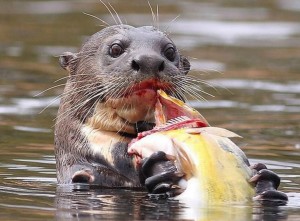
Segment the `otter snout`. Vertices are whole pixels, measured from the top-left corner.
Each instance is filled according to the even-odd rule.
[[[154,75],[160,72],[164,71],[165,67],[165,63],[164,59],[160,56],[156,55],[138,55],[140,56],[136,56],[132,61],[131,65],[132,69],[138,72],[140,72],[144,74],[154,74]]]

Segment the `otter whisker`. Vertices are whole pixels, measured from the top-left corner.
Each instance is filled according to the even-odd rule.
[[[201,89],[191,84],[189,85],[190,84],[185,84],[181,82],[176,84],[178,85],[177,86],[181,88],[183,91],[194,95],[194,97],[197,96],[202,100],[203,99],[203,95],[202,97],[198,92],[206,94],[206,92],[205,92]]]
[[[181,100],[186,101],[187,99],[185,95],[181,89],[177,89],[177,87],[173,87],[175,86],[171,87],[170,86],[170,90],[174,96],[175,97]],[[174,83],[173,85],[175,85]]]
[[[103,23],[104,25],[104,27],[109,27],[110,25],[110,24],[96,16],[85,12],[81,12],[84,14],[91,17],[96,19]]]
[[[69,116],[67,115],[74,112],[72,111],[75,111],[81,108],[87,103],[91,101],[91,99],[84,100],[86,99],[86,97],[82,97],[81,99],[80,97],[78,104],[74,106],[73,106],[66,111],[60,114],[59,117],[63,118],[67,116]],[[89,93],[89,91],[87,90],[84,92]],[[92,89],[94,88],[88,87],[86,88]],[[94,91],[93,95],[95,93]],[[81,102],[82,101],[84,102]]]
[[[186,93],[191,97],[194,99],[198,100],[199,101],[206,101],[206,99],[202,96],[197,93],[194,93],[194,91],[190,91],[189,89],[185,88],[184,91]]]
[[[108,88],[107,86],[105,95],[108,99],[107,100],[111,98],[116,98],[120,96],[122,92],[122,90],[118,91],[120,89],[120,85],[112,84],[108,86],[111,86],[109,87]],[[117,92],[118,92],[118,94],[114,94]],[[117,80],[114,81],[118,82]],[[124,84],[123,82],[122,85]]]
[[[109,2],[108,4],[114,12],[118,19],[120,25],[123,25],[123,23],[119,16],[117,12],[114,8]]]
[[[116,133],[117,134],[123,131],[123,130],[129,123],[129,121],[127,120],[123,121],[125,122],[121,122],[122,124],[120,128]]]
[[[82,92],[86,91],[86,87],[88,87],[93,85],[95,84],[91,83],[90,84],[79,86],[74,90],[70,91],[66,91],[61,94],[62,95],[60,95],[56,97],[60,98],[64,96],[67,96],[68,94],[68,96],[76,94],[80,94]],[[79,81],[82,82],[87,82],[85,81]]]
[[[184,81],[188,81],[192,82],[191,81],[195,83],[202,84],[214,89],[215,91],[219,93],[219,91],[217,87],[220,87],[226,90],[227,90],[227,89],[219,85],[214,84],[208,81],[199,79],[193,76],[187,76],[186,80]]]
[[[91,56],[95,56],[94,55],[95,52],[96,54],[97,48],[91,48],[89,51],[83,52],[78,53],[76,58],[74,59],[83,58],[87,58]]]
[[[151,11],[153,21],[153,25],[157,24],[156,23],[156,17],[150,2],[148,1],[150,0],[147,1]]]
[[[53,82],[53,83],[57,83],[58,82],[69,78],[70,76],[69,75],[58,79]]]
[[[157,25],[157,29],[159,30],[160,29],[159,18],[159,7],[157,3],[156,11]]]
[[[122,86],[124,86],[128,83],[125,81],[120,77],[117,80],[116,78],[116,82],[118,82],[118,84],[114,84],[114,88],[119,90],[118,92],[116,95],[114,90],[110,90],[107,96],[109,97],[113,97],[112,96],[117,98],[118,97],[119,97],[126,91],[122,90],[119,89],[125,88]],[[122,83],[119,83],[120,82]]]
[[[180,82],[181,86],[189,88],[193,88],[193,89],[202,93],[208,95],[212,97],[213,97],[215,96],[201,89],[201,87],[197,84],[193,83],[195,82],[188,81],[184,81],[184,80]]]
[[[168,87],[171,92],[174,93],[174,96],[180,99],[183,99],[185,102],[187,99],[185,95],[182,91],[182,90],[178,88],[181,88],[177,86],[176,83],[174,83],[172,84],[176,86],[174,87]]]
[[[191,84],[189,85],[193,85],[194,88],[198,88],[198,89],[203,91],[200,92],[202,92],[212,97],[213,97],[215,96],[211,94],[207,92],[206,92],[203,90],[202,89],[202,87],[195,83],[198,83],[196,82],[181,82],[187,84],[187,85]],[[200,83],[208,86],[213,89],[214,89],[214,91],[218,92],[218,89],[214,86],[210,84],[207,82],[202,82]]]
[[[41,114],[47,109],[55,103],[59,98],[55,97],[55,98],[51,100],[49,104],[40,111],[39,114]]]
[[[105,3],[101,0],[99,0],[106,8],[112,17],[116,25],[118,25],[118,23],[114,15],[111,10],[106,4],[107,3]]]
[[[217,91],[217,90],[214,85],[210,83],[207,81],[197,78],[193,76],[174,76],[174,78],[178,78],[181,82],[192,83],[196,85],[195,83],[202,84],[206,85],[212,88],[216,91]],[[200,88],[200,86],[198,85],[196,86]]]
[[[82,59],[89,58],[94,56],[94,52],[95,54],[97,50],[97,48],[93,48],[88,51],[84,52],[80,52],[75,55],[78,55],[69,62],[73,63],[77,63],[75,62],[79,59]]]
[[[225,87],[220,84],[214,83],[208,81],[204,81],[203,83],[213,88],[216,92],[220,93],[218,89],[219,88],[223,89],[224,90],[225,90],[231,94],[233,94],[231,90]]]
[[[59,99],[65,95],[68,94],[73,94],[78,93],[77,89],[76,91],[72,91],[67,93],[65,92],[60,95],[59,95],[52,99],[48,105],[39,112],[41,113],[45,111],[45,110],[53,104]]]
[[[91,107],[87,112],[87,113],[83,115],[82,119],[82,123],[84,123],[89,115],[93,112],[95,107],[96,107],[97,104],[101,99],[98,97],[94,103],[93,103]]]
[[[39,114],[43,113],[43,112],[58,100],[64,95],[62,94],[58,96],[57,96],[51,100],[49,104],[40,111]]]
[[[128,91],[128,94],[132,94],[134,91],[134,84],[133,84],[129,87]]]
[[[125,83],[127,82],[123,82],[117,86],[120,86],[115,88],[117,90],[118,88],[119,92],[118,90],[116,94],[115,95],[115,90],[113,93],[115,98],[116,97],[117,98],[122,96],[123,95],[125,91],[120,89],[127,84]]]
[[[167,35],[171,34],[168,32],[170,27],[172,23],[176,21],[180,16],[181,15],[177,15],[176,17],[169,22],[168,23],[167,27],[165,28],[164,33],[166,33]]]
[[[189,88],[190,91],[193,91],[208,95],[208,96],[212,97],[216,97],[215,96],[203,90],[199,87],[198,88],[196,84],[196,86],[194,85],[188,85],[187,88]]]
[[[34,95],[33,97],[37,97],[46,92],[55,88],[60,87],[65,85],[67,83],[63,83],[63,84],[56,85],[49,88],[40,92],[39,93]]]
[[[68,117],[72,115],[75,115],[75,112],[80,108],[82,108],[85,103],[84,104],[82,103],[79,105],[77,105],[71,108],[67,111],[61,113],[54,119],[56,120],[56,124],[58,124],[63,120]],[[80,99],[79,101],[81,101]]]
[[[192,97],[197,99],[198,100],[206,100],[204,97],[197,93],[194,92],[196,91],[191,90],[190,87],[184,87],[184,85],[182,85],[182,84],[178,82],[174,82],[174,85],[175,83],[177,87],[179,87],[186,93]]]

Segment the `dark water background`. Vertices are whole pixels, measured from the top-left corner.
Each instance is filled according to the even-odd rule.
[[[245,138],[238,142],[252,162],[263,162],[282,177],[282,181],[280,189],[288,194],[290,199],[287,206],[277,207],[262,207],[256,204],[208,208],[199,208],[169,200],[155,200],[147,198],[144,192],[134,190],[110,189],[73,192],[65,187],[57,187],[53,149],[53,126],[59,101],[53,98],[62,93],[63,86],[55,87],[38,96],[40,92],[57,85],[64,84],[66,73],[58,66],[57,55],[66,51],[77,52],[79,47],[86,37],[101,29],[101,22],[81,12],[85,12],[97,16],[111,24],[115,24],[104,5],[97,0],[61,0],[54,1],[30,0],[0,0],[0,194],[0,220],[104,220],[109,219],[118,220],[125,219],[130,220],[151,219],[170,220],[175,219],[224,220],[300,220],[300,0],[278,0],[248,1],[244,0],[214,1],[150,1],[155,11],[157,2],[159,6],[159,23],[162,30],[168,30],[183,54],[191,58],[192,70],[191,74],[202,74],[201,78],[214,85],[215,89],[204,86],[204,90],[212,93],[214,97],[204,95],[207,101],[190,101],[204,115],[212,125],[226,128],[236,132]],[[120,1],[110,1],[125,23],[137,26],[154,24],[147,1],[142,0]]]

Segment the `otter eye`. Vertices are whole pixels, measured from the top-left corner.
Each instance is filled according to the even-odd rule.
[[[120,56],[124,51],[124,50],[120,44],[114,43],[116,44],[113,44],[110,48],[109,52],[110,56],[113,56],[111,57],[116,58]]]
[[[176,56],[176,52],[174,47],[169,47],[165,50],[164,54],[167,59],[172,62],[174,61]]]

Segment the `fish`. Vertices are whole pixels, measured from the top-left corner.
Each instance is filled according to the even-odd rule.
[[[182,101],[168,95],[163,90],[157,90],[157,101],[155,105],[155,120],[156,126],[151,130],[139,133],[135,139],[129,144],[128,153],[134,156],[138,165],[145,158],[158,151],[163,151],[174,163],[178,171],[184,175],[174,188],[180,188],[182,193],[176,196],[175,199],[193,201],[204,205],[248,202],[252,200],[255,193],[254,187],[248,182],[253,174],[248,160],[245,154],[230,138],[241,137],[235,133],[223,128],[215,127],[210,126],[206,119],[196,110],[190,107]]]

